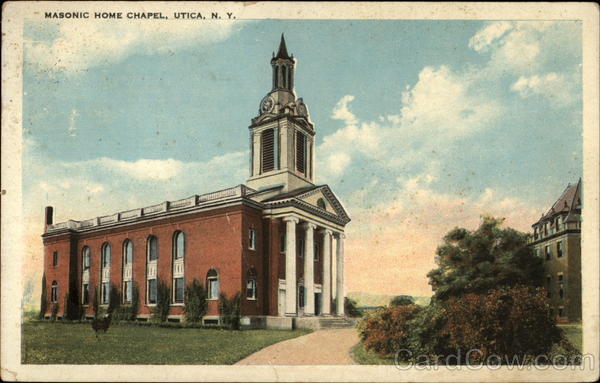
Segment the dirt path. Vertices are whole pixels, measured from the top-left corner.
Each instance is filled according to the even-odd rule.
[[[350,353],[352,348],[359,340],[357,332],[355,328],[346,328],[342,329],[321,330],[296,338],[280,342],[267,347],[237,362],[236,364],[245,365],[299,365],[320,364],[325,365],[354,364],[351,358]]]

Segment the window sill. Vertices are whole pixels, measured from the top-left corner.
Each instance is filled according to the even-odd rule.
[[[175,307],[180,307],[184,306],[184,303],[173,303],[171,304],[170,305],[170,306]]]
[[[247,301],[257,301],[257,299],[255,298],[246,298]]]
[[[216,298],[208,298],[205,300],[210,301],[217,301],[220,299]]]

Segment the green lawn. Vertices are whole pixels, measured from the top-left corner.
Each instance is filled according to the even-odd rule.
[[[559,325],[557,326],[563,330],[566,337],[572,345],[576,347],[581,353],[583,349],[582,346],[582,328],[581,324],[569,324],[567,325]]]
[[[360,342],[352,348],[351,356],[355,363],[363,365],[394,365],[394,358],[382,358],[372,351],[365,349],[362,342]]]
[[[23,325],[22,363],[27,364],[232,364],[254,352],[274,343],[307,334],[309,330],[256,330],[236,331],[211,329],[169,328],[129,325],[112,325],[106,334],[101,333],[97,339],[89,323],[28,322]]]

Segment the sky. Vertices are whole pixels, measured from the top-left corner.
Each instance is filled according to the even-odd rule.
[[[186,197],[244,183],[248,176],[248,124],[257,114],[260,101],[271,89],[270,59],[284,32],[288,49],[296,59],[295,91],[307,105],[317,133],[317,184],[329,184],[353,218],[346,230],[345,291],[427,296],[432,293],[425,274],[435,267],[435,251],[445,233],[456,226],[476,229],[482,213],[506,218],[505,224],[525,232],[550,207],[569,183],[575,183],[582,174],[582,73],[581,24],[576,21],[517,21],[295,20],[116,22],[85,20],[85,29],[76,21],[27,21],[24,30],[23,105],[23,195],[27,250],[25,265],[26,288],[37,298],[42,271],[43,208],[47,205],[55,206],[55,221],[79,220]]]

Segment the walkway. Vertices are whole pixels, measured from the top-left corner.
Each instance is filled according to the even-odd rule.
[[[306,335],[274,344],[263,349],[237,362],[236,364],[245,365],[305,365],[316,364],[327,365],[354,364],[351,358],[350,353],[353,346],[357,344],[359,340],[356,328],[337,329],[319,330]]]

